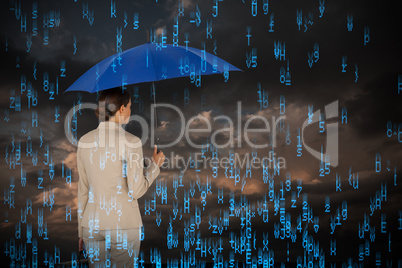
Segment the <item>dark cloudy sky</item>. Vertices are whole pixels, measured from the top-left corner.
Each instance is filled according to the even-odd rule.
[[[312,224],[308,224],[310,239],[319,245],[327,263],[359,262],[359,245],[370,242],[370,255],[364,258],[366,267],[375,265],[378,251],[383,265],[392,260],[394,264],[398,261],[397,248],[401,246],[401,186],[402,134],[398,136],[398,126],[402,129],[402,89],[398,94],[398,76],[402,74],[401,62],[400,17],[395,4],[375,1],[324,1],[325,10],[320,18],[320,1],[269,1],[268,14],[264,14],[263,0],[218,1],[218,17],[212,17],[214,1],[173,0],[143,1],[115,0],[116,17],[111,18],[111,1],[2,1],[0,12],[1,27],[0,38],[1,63],[0,98],[2,117],[0,130],[2,203],[1,208],[1,243],[10,246],[10,240],[18,247],[26,245],[27,222],[32,224],[32,236],[38,240],[38,261],[43,262],[45,251],[53,255],[55,246],[60,249],[61,261],[69,261],[72,251],[77,251],[77,190],[76,147],[67,140],[64,129],[64,120],[67,113],[80,98],[82,102],[96,102],[96,94],[72,92],[62,93],[90,67],[116,52],[116,29],[122,27],[122,51],[147,42],[146,29],[154,30],[157,36],[166,28],[167,43],[173,43],[173,26],[180,1],[184,9],[183,16],[179,16],[179,44],[183,45],[188,34],[189,46],[200,48],[203,41],[208,52],[212,54],[216,44],[216,54],[245,72],[231,72],[227,82],[219,75],[202,77],[202,87],[197,87],[186,78],[156,82],[157,103],[173,103],[177,95],[177,106],[188,119],[201,114],[213,122],[211,133],[228,126],[224,120],[212,121],[217,115],[228,115],[237,125],[237,102],[242,101],[241,125],[254,116],[279,117],[281,98],[285,98],[285,128],[289,128],[290,144],[286,143],[286,133],[278,133],[275,153],[286,160],[286,168],[274,178],[274,194],[278,195],[287,178],[291,178],[291,190],[285,193],[285,210],[291,219],[292,228],[297,225],[297,218],[302,214],[303,196],[307,197],[308,206],[319,220],[319,231],[315,232]],[[258,257],[258,247],[263,248],[263,234],[269,234],[269,248],[274,254],[276,263],[297,261],[298,257],[304,259],[303,236],[298,230],[296,242],[275,238],[274,227],[281,219],[269,197],[270,185],[264,182],[262,168],[252,169],[252,175],[236,185],[234,179],[226,177],[223,169],[219,169],[217,178],[213,177],[211,168],[204,169],[199,174],[193,169],[186,170],[183,179],[184,187],[179,187],[175,199],[173,182],[180,170],[163,167],[157,180],[139,201],[145,229],[145,238],[141,245],[145,262],[149,262],[150,249],[158,247],[164,263],[168,259],[180,259],[180,251],[184,252],[184,226],[194,215],[196,206],[202,209],[201,194],[197,187],[191,202],[191,213],[183,215],[183,219],[172,221],[173,232],[178,234],[178,248],[168,249],[166,239],[174,201],[182,210],[184,193],[195,183],[206,184],[208,179],[213,187],[207,196],[199,231],[202,241],[219,242],[219,234],[214,234],[208,223],[228,209],[232,192],[238,207],[245,196],[250,208],[256,212],[251,221],[257,248],[252,250],[251,256]],[[297,131],[308,117],[309,105],[316,111],[335,101],[339,101],[339,117],[326,121],[339,124],[339,166],[330,168],[330,174],[320,177],[320,162],[303,147],[302,156],[297,158]],[[158,124],[161,143],[168,143],[180,135],[180,123],[177,113],[162,108],[158,113]],[[239,217],[230,217],[230,225],[222,232],[223,260],[229,260],[231,231],[238,239],[244,230]],[[167,186],[168,204],[161,204],[161,197],[156,195],[156,211],[163,216],[159,227],[156,223],[156,212],[144,216],[144,201],[153,198],[157,183]],[[304,136],[306,144],[318,151],[325,145],[326,133],[319,133],[319,124],[315,123],[305,129]],[[78,116],[78,138],[99,125],[96,116],[88,109]],[[150,123],[151,83],[136,84],[143,104],[143,117]],[[173,153],[187,158],[200,150],[191,147],[184,138],[179,143],[163,150],[167,158]],[[231,151],[243,156],[254,151],[242,136],[242,147],[219,149],[219,157],[228,157]],[[38,92],[37,106],[28,107],[27,91],[21,91],[21,76]],[[372,242],[367,231],[363,240],[358,237],[359,225],[363,224],[365,215],[370,215],[370,228],[375,228],[375,238]],[[49,28],[45,46],[46,34],[43,28],[43,16],[55,12],[60,14],[59,25]],[[382,186],[386,184],[387,194],[379,209],[371,213],[370,203]],[[42,89],[45,72],[53,85],[58,78],[58,92],[51,101],[50,94]],[[38,208],[43,208],[43,218],[47,223],[48,241],[38,235]],[[347,202],[347,218],[331,232],[331,221]],[[286,46],[286,60],[275,59],[274,44],[279,41]],[[265,195],[268,201],[269,221],[265,222],[257,210]],[[269,106],[260,110],[258,84],[268,93]],[[291,86],[280,83],[280,71],[289,64]],[[44,164],[47,145],[54,165],[54,178],[49,177],[49,165]],[[130,122],[125,129],[139,137],[143,134],[138,122]],[[248,68],[246,61],[253,48],[257,50],[257,66]],[[43,198],[50,193],[53,188],[54,202],[52,210],[43,206]],[[308,55],[314,52],[315,43],[319,45],[319,58],[310,68]],[[22,157],[16,166],[10,165],[20,141]],[[32,213],[21,223],[21,213],[28,203],[32,201]],[[201,14],[200,26],[190,22],[190,14],[198,9]],[[31,140],[33,152],[37,151],[37,166],[33,165],[31,156],[25,153]],[[212,261],[212,254],[202,258],[195,244],[191,247],[198,261]],[[359,177],[359,189],[354,189],[349,183],[349,173]],[[292,208],[292,194],[296,193],[299,180],[303,184],[300,196]],[[62,176],[62,165],[73,173],[70,185]],[[92,24],[81,15],[86,4],[94,19]],[[264,144],[269,140],[267,133],[249,135]],[[12,108],[12,98],[18,96],[21,100],[21,112]],[[193,135],[193,143],[206,143],[208,135]],[[217,136],[218,145],[229,140],[229,131]],[[330,240],[336,240],[337,256],[330,256]],[[206,33],[207,21],[212,21],[212,38],[208,39]],[[149,140],[144,146],[144,155],[150,157],[152,151]],[[71,206],[72,220],[66,222],[65,206]],[[139,29],[133,29],[134,13],[139,14]],[[348,32],[347,16],[353,16],[353,30]],[[386,216],[385,233],[381,233],[381,214]],[[274,33],[268,30],[271,13],[274,17]],[[256,150],[258,157],[268,156],[268,149]],[[303,25],[298,30],[297,14],[301,10]],[[184,103],[185,88],[190,91],[190,103]],[[132,114],[139,113],[139,103],[132,103]],[[218,203],[218,189],[223,189],[223,204]],[[381,170],[376,171],[376,154],[380,155]],[[235,259],[246,261],[246,254],[235,253]],[[257,16],[252,16],[252,2],[257,2]],[[61,77],[60,62],[65,61],[65,77]],[[347,110],[347,123],[341,120],[342,108]],[[325,199],[330,198],[330,212],[325,212]],[[14,208],[5,200],[8,195],[13,195]],[[336,191],[337,174],[340,178],[342,191]],[[261,121],[255,120],[251,128],[263,127]],[[364,45],[365,28],[369,30],[368,44]],[[392,135],[387,136],[387,122],[392,124]],[[31,258],[32,244],[27,244],[27,257]],[[26,31],[21,30],[21,20],[26,17]],[[342,72],[342,57],[346,57],[346,72]],[[38,177],[43,177],[43,189],[38,189]],[[38,126],[32,126],[33,113],[38,119]],[[5,264],[9,258],[3,249],[1,254]],[[59,122],[55,122],[55,109],[59,109]],[[33,6],[37,6],[37,19],[33,18]],[[199,121],[192,126],[206,128]],[[242,178],[247,174],[244,167],[240,172]],[[21,230],[21,239],[16,239],[17,230]],[[133,95],[134,84],[127,87]],[[26,178],[26,184],[22,186],[21,177]],[[248,45],[247,26],[251,35]],[[391,237],[391,252],[387,249]],[[32,30],[36,21],[37,31]]]

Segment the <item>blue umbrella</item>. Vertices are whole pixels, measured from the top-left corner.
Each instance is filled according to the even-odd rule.
[[[124,51],[108,57],[92,67],[70,86],[65,92],[72,91],[85,91],[90,93],[120,86],[146,82],[151,82],[193,75],[202,75],[219,74],[231,71],[243,71],[224,60],[203,50],[184,46],[174,46],[170,44],[161,45],[149,42],[144,44]]]
[[[111,88],[145,82],[152,82],[154,93],[155,89],[154,82],[173,78],[227,73],[230,71],[243,71],[224,60],[203,50],[185,46],[166,44],[165,45],[148,42],[145,44],[120,52],[105,59],[92,67],[70,86],[65,92],[72,91],[85,91],[91,93]]]

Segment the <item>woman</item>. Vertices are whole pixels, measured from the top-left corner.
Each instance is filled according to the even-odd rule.
[[[78,223],[79,251],[83,249],[84,243],[89,257],[89,267],[103,267],[107,266],[112,267],[133,267],[134,259],[138,257],[140,246],[140,237],[142,221],[138,203],[138,199],[145,194],[160,172],[160,167],[165,159],[163,152],[158,153],[155,145],[151,163],[148,168],[144,170],[143,152],[141,139],[125,131],[121,125],[128,123],[131,112],[131,99],[127,91],[120,89],[108,89],[100,92],[98,107],[95,114],[101,121],[97,128],[81,137],[79,141],[77,153],[77,166],[79,175],[78,192]]]

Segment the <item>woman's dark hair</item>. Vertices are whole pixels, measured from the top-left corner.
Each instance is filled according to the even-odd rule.
[[[103,118],[107,121],[119,110],[122,105],[126,106],[130,100],[130,95],[127,90],[120,88],[113,88],[109,89],[100,91],[98,99],[98,106],[95,113],[98,118],[103,119]]]

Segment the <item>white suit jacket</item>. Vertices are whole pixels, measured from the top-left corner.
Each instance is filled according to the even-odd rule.
[[[153,160],[148,168],[144,170],[142,142],[138,137],[127,132],[116,122],[106,121],[100,123],[96,129],[87,133],[79,140],[77,152],[77,165],[79,177],[78,188],[78,236],[82,238],[82,227],[92,228],[96,233],[96,230],[121,229],[139,228],[143,226],[138,201],[146,192],[161,171],[159,167]]]

